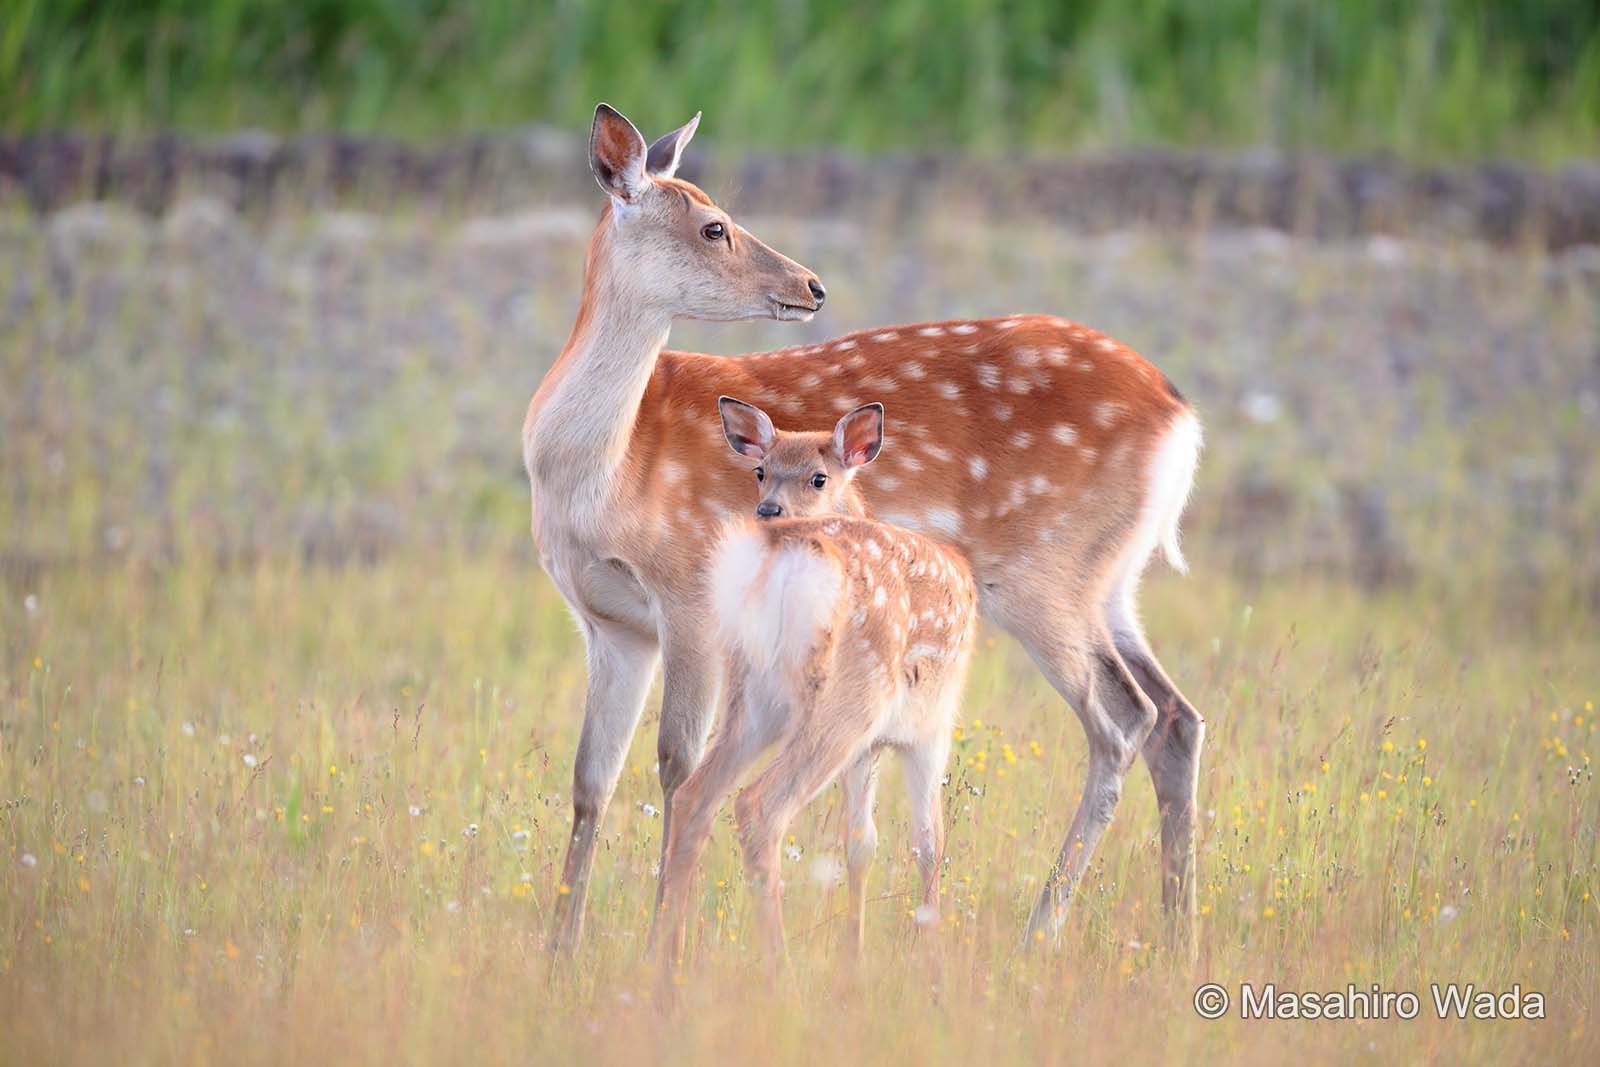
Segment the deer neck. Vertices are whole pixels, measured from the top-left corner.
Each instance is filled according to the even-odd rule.
[[[571,335],[535,397],[526,442],[528,470],[536,485],[600,500],[606,495],[627,455],[640,404],[670,331],[671,317],[647,305],[609,268],[605,222],[592,244],[586,265],[583,297]]]

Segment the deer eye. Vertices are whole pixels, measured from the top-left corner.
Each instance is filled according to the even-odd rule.
[[[757,483],[764,482],[765,476],[764,468],[758,466],[754,471]]]
[[[827,481],[827,475],[819,472],[813,475],[811,479],[811,484],[813,488],[819,490],[823,489]]]
[[[702,236],[707,240],[713,242],[722,240],[725,236],[726,232],[725,228],[721,222],[711,222],[704,226],[701,231]]]

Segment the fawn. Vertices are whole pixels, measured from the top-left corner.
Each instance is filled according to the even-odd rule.
[[[723,709],[708,753],[675,794],[663,878],[663,919],[673,939],[667,971],[682,957],[689,889],[719,806],[764,750],[779,742],[779,752],[735,802],[745,869],[757,896],[757,920],[764,949],[777,968],[785,961],[779,866],[782,835],[800,809],[841,773],[846,813],[851,948],[859,956],[863,935],[866,873],[878,843],[872,813],[877,752],[892,747],[902,756],[912,809],[913,846],[923,885],[917,925],[936,931],[939,919],[938,879],[944,844],[940,792],[975,630],[977,592],[966,564],[956,552],[910,531],[865,518],[853,478],[882,447],[884,410],[880,403],[858,407],[841,418],[832,433],[776,432],[768,415],[754,406],[724,397],[719,401],[727,443],[754,466],[760,497],[754,523],[746,522],[728,533],[713,559],[711,583],[720,640],[727,659]]]

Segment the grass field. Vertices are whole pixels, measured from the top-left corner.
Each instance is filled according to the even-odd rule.
[[[198,568],[60,573],[5,592],[4,866],[0,866],[0,1020],[9,1062],[390,1060],[635,1061],[643,1049],[670,1046],[670,1061],[1060,1057],[1185,1059],[1222,1053],[1267,1062],[1314,1037],[1322,1057],[1414,1062],[1451,1054],[1547,1061],[1597,1044],[1592,1010],[1600,1002],[1594,780],[1596,674],[1592,634],[1577,624],[1533,631],[1307,581],[1254,588],[1218,579],[1154,581],[1148,611],[1166,657],[1211,721],[1202,795],[1200,967],[1191,974],[1160,954],[1154,805],[1140,773],[1087,883],[1059,957],[1013,956],[1031,894],[1059,845],[1083,770],[1077,725],[1009,642],[982,642],[945,804],[951,830],[941,937],[947,987],[935,1009],[907,916],[916,883],[900,796],[886,790],[865,984],[853,989],[833,967],[842,911],[837,790],[829,790],[797,824],[785,871],[801,997],[771,1003],[751,957],[751,918],[729,827],[718,827],[693,921],[698,953],[679,1024],[660,1020],[642,953],[661,826],[649,728],[641,731],[610,814],[595,883],[590,943],[570,970],[551,976],[540,945],[558,878],[582,685],[580,646],[554,593],[521,560],[421,558],[335,571],[269,564],[225,574]],[[1375,984],[1422,994],[1436,980],[1542,992],[1545,1021],[1397,1021],[1364,1023],[1202,1022],[1189,1005],[1199,979],[1316,990]]]
[[[1027,908],[1065,832],[1085,768],[1078,724],[1006,636],[983,634],[946,797],[950,850],[938,947],[912,940],[905,805],[888,770],[864,975],[854,980],[834,964],[843,901],[836,789],[799,819],[784,864],[799,991],[775,1000],[751,957],[751,917],[727,820],[719,824],[696,897],[693,964],[676,1019],[662,1018],[642,956],[661,828],[648,712],[605,824],[585,949],[554,973],[540,946],[557,891],[584,674],[577,635],[532,557],[517,446],[522,407],[570,324],[585,217],[536,213],[504,220],[307,214],[248,224],[202,201],[150,223],[105,207],[0,223],[0,784],[0,1062],[619,1061],[732,1062],[1299,1059],[1382,1062],[1587,1060],[1600,1050],[1600,914],[1595,785],[1599,494],[1596,276],[1586,259],[1455,245],[1306,245],[1263,234],[1072,234],[928,220],[752,221],[752,229],[818,270],[831,289],[828,315],[807,327],[684,327],[674,341],[730,352],[892,320],[1041,308],[1100,325],[1152,355],[1197,402],[1209,432],[1186,548],[1192,575],[1152,574],[1144,614],[1161,657],[1210,721],[1201,785],[1199,964],[1190,970],[1161,951],[1154,801],[1138,768],[1055,955],[1014,955]],[[1420,1019],[1359,1022],[1201,1021],[1190,1000],[1203,980],[1313,991],[1371,986],[1419,994]],[[1543,1021],[1434,1019],[1430,982],[1542,993]],[[925,955],[942,955],[945,986],[932,1004]]]

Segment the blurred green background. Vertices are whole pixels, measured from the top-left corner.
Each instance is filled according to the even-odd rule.
[[[686,3],[528,3],[502,0],[2,0],[0,22],[0,123],[10,131],[56,128],[225,130],[253,126],[425,137],[541,121],[569,127],[584,122],[596,98],[651,103],[638,118],[652,129],[703,108],[715,108],[717,136],[748,145],[844,144],[867,149],[926,146],[1085,148],[1159,143],[1396,151],[1412,157],[1517,157],[1549,162],[1592,154],[1600,140],[1600,7],[1591,0],[1339,0],[1031,0],[1002,4],[973,0],[696,0]]]

